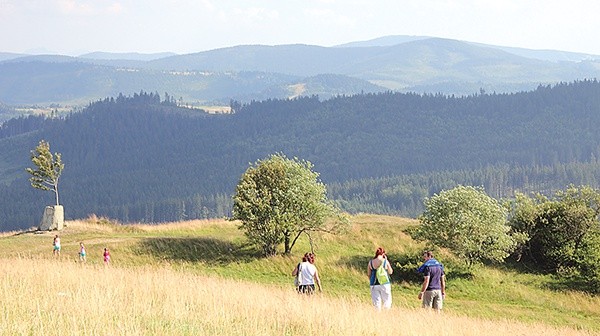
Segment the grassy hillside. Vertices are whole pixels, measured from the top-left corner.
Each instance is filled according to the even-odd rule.
[[[424,246],[410,239],[405,231],[417,223],[413,220],[387,216],[360,215],[351,218],[351,227],[346,234],[339,236],[324,235],[315,239],[318,266],[325,292],[313,301],[299,300],[293,293],[291,271],[309,245],[304,237],[291,255],[262,259],[257,250],[249,246],[235,223],[221,220],[180,222],[156,226],[143,225],[119,226],[97,218],[67,222],[67,227],[61,232],[63,251],[60,260],[53,260],[51,252],[53,232],[36,233],[30,232],[6,233],[0,240],[0,249],[5,259],[2,263],[3,284],[2,325],[12,329],[0,329],[0,334],[10,334],[15,331],[35,334],[43,327],[54,331],[61,323],[72,330],[85,330],[90,334],[103,325],[112,326],[114,333],[139,334],[194,334],[211,332],[220,334],[369,334],[378,328],[380,318],[385,320],[385,330],[403,330],[406,335],[420,334],[422,325],[416,322],[422,317],[417,298],[419,281],[412,271],[402,270]],[[582,334],[600,332],[600,299],[576,292],[552,290],[557,286],[551,276],[521,273],[509,269],[481,267],[470,276],[450,254],[442,252],[439,257],[446,265],[448,276],[448,293],[444,315],[436,325],[445,328],[448,335],[480,334],[494,329],[498,335],[541,333],[552,335]],[[390,315],[372,315],[365,268],[376,247],[382,245],[395,265],[393,293],[394,308]],[[87,244],[88,260],[87,265],[77,265],[77,251],[80,240]],[[112,250],[113,264],[106,269],[102,264],[101,251],[106,246]],[[38,315],[38,324],[23,324],[19,314]],[[14,297],[20,292],[31,293],[33,284],[40,287],[28,301]],[[302,330],[304,310],[310,318],[308,333]],[[52,306],[59,299],[60,312],[52,314]]]

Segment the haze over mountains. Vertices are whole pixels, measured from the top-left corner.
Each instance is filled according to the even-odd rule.
[[[368,41],[355,42],[333,47],[325,47],[306,45],[243,45],[182,55],[165,54],[116,54],[96,52],[75,57],[56,55],[25,55],[0,53],[0,101],[9,104],[85,103],[121,93],[128,94],[142,90],[149,92],[167,92],[185,102],[197,104],[227,104],[231,99],[246,101],[254,99],[283,98],[301,95],[318,95],[324,99],[335,95],[392,90],[403,92],[436,93],[467,95],[484,90],[488,92],[512,92],[533,89],[539,85],[600,77],[600,56],[559,51],[535,50],[486,45],[454,40],[417,36],[388,36]],[[77,87],[77,92],[58,92],[51,87]]]
[[[24,168],[30,165],[29,154],[41,139],[51,142],[53,151],[62,153],[66,166],[61,187],[67,217],[78,218],[94,213],[125,221],[152,222],[228,216],[231,206],[231,195],[237,180],[250,163],[277,152],[311,161],[327,186],[332,199],[348,212],[369,212],[415,216],[422,210],[422,198],[459,183],[484,186],[495,197],[510,196],[516,190],[548,192],[572,183],[600,186],[600,102],[600,57],[556,51],[537,51],[489,46],[437,38],[399,36],[332,47],[300,45],[262,46],[238,46],[185,55],[92,53],[80,56],[0,54],[0,126],[0,230],[36,226],[47,196],[29,186]],[[56,109],[67,104],[77,104],[79,113],[63,114],[52,113],[51,119],[38,115],[16,118],[38,105]],[[232,107],[231,113],[208,113],[206,105]]]
[[[34,116],[8,120],[0,129],[0,229],[35,226],[49,195],[29,187],[25,167],[30,166],[29,153],[42,138],[50,142],[53,151],[62,153],[65,171],[61,179],[62,203],[71,218],[82,218],[92,213],[124,221],[162,222],[193,218],[209,218],[229,216],[231,207],[231,195],[240,176],[250,163],[274,153],[310,160],[328,188],[329,195],[344,211],[394,214],[417,216],[422,210],[423,198],[458,184],[482,186],[494,197],[508,197],[515,191],[550,192],[570,184],[600,186],[600,82],[593,80],[539,87],[535,91],[510,94],[480,94],[463,97],[390,92],[337,97],[322,101],[315,96],[290,99],[271,99],[234,106],[233,113],[215,114],[179,106],[168,97],[164,99],[153,93],[106,98],[64,118]]]

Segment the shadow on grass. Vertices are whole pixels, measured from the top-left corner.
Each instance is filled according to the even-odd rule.
[[[539,286],[546,289],[559,292],[570,291],[576,291],[596,295],[600,293],[598,287],[599,280],[591,280],[575,273],[571,274],[559,274],[553,269],[544,269],[534,263],[526,261],[522,262],[517,262],[513,260],[509,260],[503,264],[504,268],[523,274],[540,275],[545,277],[540,282]]]
[[[508,270],[513,271],[524,274],[534,274],[536,275],[553,273],[551,270],[545,270],[540,268],[538,264],[532,262],[522,261],[517,261],[512,258],[507,258],[502,264],[486,263],[485,265],[489,267],[495,268],[501,270]]]
[[[558,292],[574,291],[594,295],[600,294],[599,287],[600,280],[596,281],[592,280],[587,280],[582,276],[576,273],[570,274],[560,274],[552,269],[545,269],[530,261],[520,261],[518,262],[513,259],[507,259],[503,264],[497,264],[489,263],[483,264],[488,268],[494,269],[503,272],[514,272],[526,276],[522,283],[529,286],[533,286],[541,289]]]
[[[158,259],[177,261],[217,263],[223,265],[240,262],[245,263],[258,259],[262,256],[259,251],[248,245],[239,245],[231,242],[209,237],[196,237],[192,238],[148,238],[141,241],[138,246],[138,253],[150,255]]]
[[[391,277],[393,283],[402,282],[417,283],[422,281],[422,276],[415,270],[418,266],[411,261],[413,258],[412,254],[388,254],[388,259],[391,263],[393,270]],[[361,272],[367,273],[368,264],[373,257],[374,256],[357,255],[346,257],[340,259],[339,265]]]
[[[551,290],[560,292],[571,291],[576,291],[596,296],[600,295],[600,290],[598,285],[598,281],[587,281],[582,277],[571,276],[563,278],[559,278],[554,276],[552,281],[547,282],[543,284],[545,288]]]
[[[45,230],[29,229],[31,230],[20,231],[13,234],[13,236],[27,235],[34,234],[41,234],[52,233],[52,231]],[[57,230],[56,232],[58,232]]]
[[[393,283],[401,282],[405,282],[413,284],[420,284],[423,280],[423,274],[418,272],[417,269],[422,264],[421,253],[419,251],[400,254],[388,254],[388,260],[392,263],[392,267],[394,271],[391,277]],[[462,265],[449,262],[444,266],[447,279],[463,279],[472,280],[474,276],[471,270]],[[368,263],[372,258],[372,256],[358,255],[342,258],[338,264],[362,272],[367,272]]]

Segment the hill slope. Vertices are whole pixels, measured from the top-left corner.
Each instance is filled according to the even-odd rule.
[[[238,296],[221,298],[232,302],[227,311],[239,308],[242,317],[248,305],[263,312],[265,306],[276,307],[260,318],[261,322],[272,314],[287,316],[288,304],[296,305],[290,273],[302,253],[310,248],[307,239],[302,237],[291,256],[278,256],[266,259],[258,257],[258,251],[249,246],[235,223],[222,221],[197,221],[155,225],[122,226],[109,223],[102,219],[93,218],[87,221],[68,222],[66,229],[60,232],[63,247],[61,262],[53,261],[50,243],[55,232],[37,234],[21,233],[0,237],[0,251],[4,251],[4,258],[17,258],[2,272],[5,276],[4,287],[17,294],[29,290],[28,295],[15,297],[7,293],[1,306],[11,322],[18,325],[18,312],[36,304],[44,311],[42,318],[49,324],[63,318],[62,312],[45,311],[46,305],[61,300],[73,300],[62,309],[73,309],[69,322],[83,310],[82,323],[88,323],[107,314],[130,328],[147,328],[151,325],[137,319],[183,320],[175,324],[167,323],[160,330],[172,330],[186,326],[200,328],[195,322],[202,317],[194,315],[190,321],[187,311],[211,304],[210,283],[227,284]],[[599,299],[575,292],[550,290],[559,284],[550,276],[522,273],[510,269],[483,267],[476,269],[472,278],[466,277],[460,262],[447,253],[440,253],[437,257],[445,263],[448,280],[444,333],[451,335],[476,334],[489,327],[498,328],[499,335],[543,330],[550,335],[583,335],[600,331]],[[417,297],[420,281],[414,272],[414,259],[424,247],[409,238],[404,231],[415,225],[415,221],[394,217],[363,215],[351,218],[351,227],[347,233],[339,236],[315,236],[317,264],[324,288],[323,296],[310,301],[319,312],[334,319],[325,324],[340,323],[340,327],[361,329],[353,323],[360,314],[371,315],[372,310],[365,271],[368,260],[377,246],[384,246],[395,270],[393,277],[394,316],[421,314]],[[87,245],[88,265],[74,265],[81,240]],[[111,249],[112,263],[109,268],[102,268],[101,250],[105,247]],[[407,331],[412,324],[399,323],[395,317],[390,323],[390,332]],[[34,284],[48,290],[35,291],[36,299],[24,300],[31,297],[30,289]],[[270,293],[268,303],[254,297],[252,293]],[[328,313],[322,308],[333,304],[339,309]],[[277,323],[265,323],[271,326],[290,323],[288,317]],[[111,299],[110,310],[102,310],[106,299]],[[346,312],[352,317],[339,321],[337,316]],[[420,332],[423,327],[420,321],[415,328]],[[164,312],[178,312],[176,318]],[[238,292],[235,288],[243,288],[247,293]],[[340,334],[348,334],[347,329],[341,329]],[[115,321],[109,322],[102,326],[112,326]]]
[[[222,217],[229,214],[232,193],[239,178],[250,163],[276,152],[311,161],[326,184],[338,184],[333,196],[342,206],[348,201],[376,206],[378,212],[418,215],[423,197],[460,183],[472,183],[489,187],[496,197],[510,196],[514,190],[549,191],[571,183],[598,186],[600,138],[596,129],[600,122],[600,82],[589,81],[539,88],[533,92],[505,95],[482,95],[459,98],[395,93],[342,96],[325,101],[310,97],[287,100],[266,100],[237,107],[232,114],[211,114],[160,103],[157,95],[147,94],[109,99],[92,104],[84,112],[74,114],[65,119],[47,120],[42,128],[21,134],[7,131],[8,137],[0,140],[2,183],[0,187],[0,225],[4,230],[37,225],[46,194],[29,187],[24,169],[29,165],[29,152],[42,139],[49,141],[53,150],[62,153],[66,167],[61,182],[62,200],[69,218],[83,217],[91,213],[127,221],[159,222],[190,218]]]

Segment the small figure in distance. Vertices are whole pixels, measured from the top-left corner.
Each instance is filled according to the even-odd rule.
[[[110,263],[111,256],[110,255],[109,249],[106,246],[104,249],[103,256],[104,264],[107,265]]]
[[[298,292],[310,295],[314,293],[315,289],[315,283],[316,283],[320,292],[322,291],[322,287],[316,266],[314,265],[315,257],[314,253],[307,252],[304,256],[301,263],[296,267],[292,273],[293,276],[298,276]]]
[[[79,261],[82,262],[86,262],[86,250],[84,245],[83,242],[80,242],[79,257]]]
[[[60,239],[59,235],[55,235],[54,239],[53,240],[53,255],[56,256],[60,257],[61,245]]]
[[[370,283],[371,296],[373,305],[377,310],[381,310],[381,307],[388,309],[390,309],[392,304],[392,298],[391,281],[390,276],[393,272],[391,264],[387,259],[386,251],[380,246],[376,251],[373,259],[369,261],[367,273]]]
[[[442,264],[434,258],[432,251],[425,251],[423,254],[423,258],[425,262],[418,270],[418,271],[423,273],[424,277],[421,290],[417,298],[422,301],[422,307],[428,309],[432,308],[436,310],[437,313],[441,312],[443,305],[443,301],[445,298],[445,277],[444,268]]]

